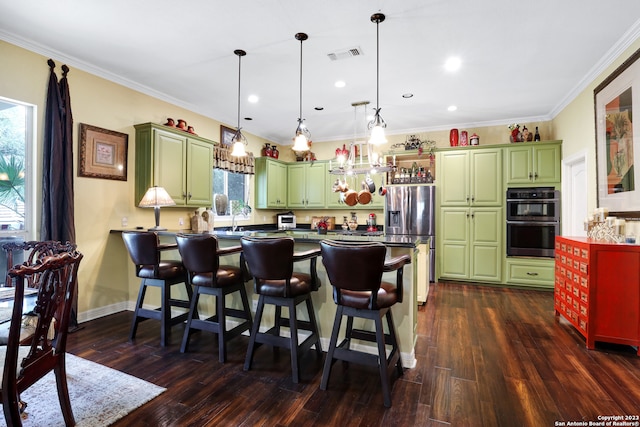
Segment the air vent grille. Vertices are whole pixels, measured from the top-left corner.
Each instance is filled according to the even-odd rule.
[[[355,47],[337,51],[328,54],[328,57],[333,61],[340,60],[362,55],[362,51],[360,47]]]

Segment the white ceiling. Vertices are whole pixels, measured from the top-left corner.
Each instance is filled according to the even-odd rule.
[[[373,13],[384,12],[386,19],[380,26],[380,106],[390,134],[407,134],[454,127],[467,127],[551,119],[640,34],[640,1],[634,0],[324,0],[320,1],[302,0],[193,0],[182,2],[163,0],[19,0],[0,0],[0,38],[71,66],[70,81],[73,100],[73,67],[84,70],[236,127],[237,118],[238,58],[232,51],[242,49],[248,53],[242,60],[242,83],[241,124],[244,130],[282,144],[290,144],[299,114],[300,43],[293,36],[302,31],[310,36],[303,44],[303,116],[316,142],[353,137],[355,125],[353,102],[371,101],[370,108],[376,104],[376,25],[369,20]],[[359,47],[363,55],[331,62],[328,53]],[[462,68],[456,73],[445,72],[443,63],[451,54],[462,58]],[[249,94],[260,96],[257,104],[245,102]],[[346,81],[345,88],[333,87],[336,80]],[[449,104],[459,107],[456,112],[447,112]],[[364,133],[364,123],[355,130]],[[412,99],[401,97],[412,92]]]

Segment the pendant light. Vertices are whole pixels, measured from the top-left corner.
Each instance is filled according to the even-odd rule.
[[[379,23],[385,21],[385,15],[381,13],[376,13],[371,16],[371,21],[376,23],[376,107],[374,117],[371,122],[369,122],[368,127],[371,132],[370,136],[369,143],[373,145],[380,145],[387,142],[384,129],[387,127],[386,123],[380,115],[379,96]]]
[[[246,51],[238,49],[234,51],[234,54],[238,56],[238,101],[237,122],[237,126],[236,131],[232,139],[232,149],[231,156],[241,157],[246,156],[246,152],[245,148],[248,143],[246,139],[241,132],[240,121],[241,85],[241,58],[246,55]]]
[[[302,64],[302,45],[303,41],[308,39],[308,35],[304,33],[297,33],[295,36],[296,40],[300,40],[300,85],[299,112],[298,125],[295,133],[293,149],[294,151],[301,152],[309,151],[309,141],[311,136],[309,131],[305,125],[302,113]]]

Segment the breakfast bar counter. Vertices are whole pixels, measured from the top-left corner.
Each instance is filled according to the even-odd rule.
[[[265,237],[292,237],[295,242],[295,251],[301,251],[317,248],[321,240],[331,240],[369,242],[380,242],[387,245],[387,258],[408,254],[413,262],[404,267],[403,282],[403,302],[394,305],[392,309],[397,331],[403,366],[410,369],[416,365],[415,352],[417,317],[417,299],[418,264],[417,259],[420,248],[429,243],[418,239],[404,236],[356,235],[338,233],[319,234],[314,230],[249,230],[247,231],[216,231],[212,233],[218,238],[220,247],[225,247],[238,245],[242,236]],[[333,290],[321,259],[317,262],[317,271],[321,286],[312,296],[318,322],[323,350],[327,350],[337,305],[333,301]],[[192,234],[190,230],[158,231],[163,243],[175,242],[175,235],[179,233]],[[200,305],[201,316],[215,311],[212,298],[211,301],[202,301]],[[254,313],[258,298],[253,292],[252,281],[246,283],[249,298],[253,300],[252,309]],[[221,264],[234,264],[239,262],[239,258],[236,254],[222,257]],[[369,343],[359,342],[355,346],[375,354],[377,349]],[[309,262],[300,262],[295,264],[296,271],[308,272]],[[383,280],[394,284],[396,280],[396,272],[384,273]],[[273,321],[274,312],[264,311],[265,325]],[[240,307],[239,297],[227,302],[235,307]],[[165,258],[180,257],[176,249],[174,254],[169,250]],[[361,327],[364,321],[356,318],[353,326]],[[307,316],[301,310],[298,314],[302,320]],[[112,230],[111,233],[119,233],[126,230]],[[428,265],[419,267],[428,270]]]

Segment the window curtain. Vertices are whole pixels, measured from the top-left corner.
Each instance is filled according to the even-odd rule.
[[[214,148],[214,168],[226,170],[233,173],[250,174],[255,174],[255,159],[253,154],[249,152],[244,157],[231,156],[231,149],[217,145]]]
[[[56,65],[53,60],[49,59],[50,73],[46,106],[43,151],[43,200],[40,239],[75,243],[73,175],[73,122],[70,95],[67,74],[69,69],[66,65],[62,65],[63,77],[59,84],[54,70]]]
[[[62,66],[63,76],[59,84],[55,70],[55,62],[49,58],[48,63],[50,70],[45,115],[45,123],[43,147],[43,156],[42,207],[40,240],[52,240],[75,243],[76,238],[74,220],[73,161],[73,122],[69,87],[67,77],[69,69],[66,65]],[[69,328],[71,332],[78,328],[77,313],[77,304],[78,292],[75,292]]]

